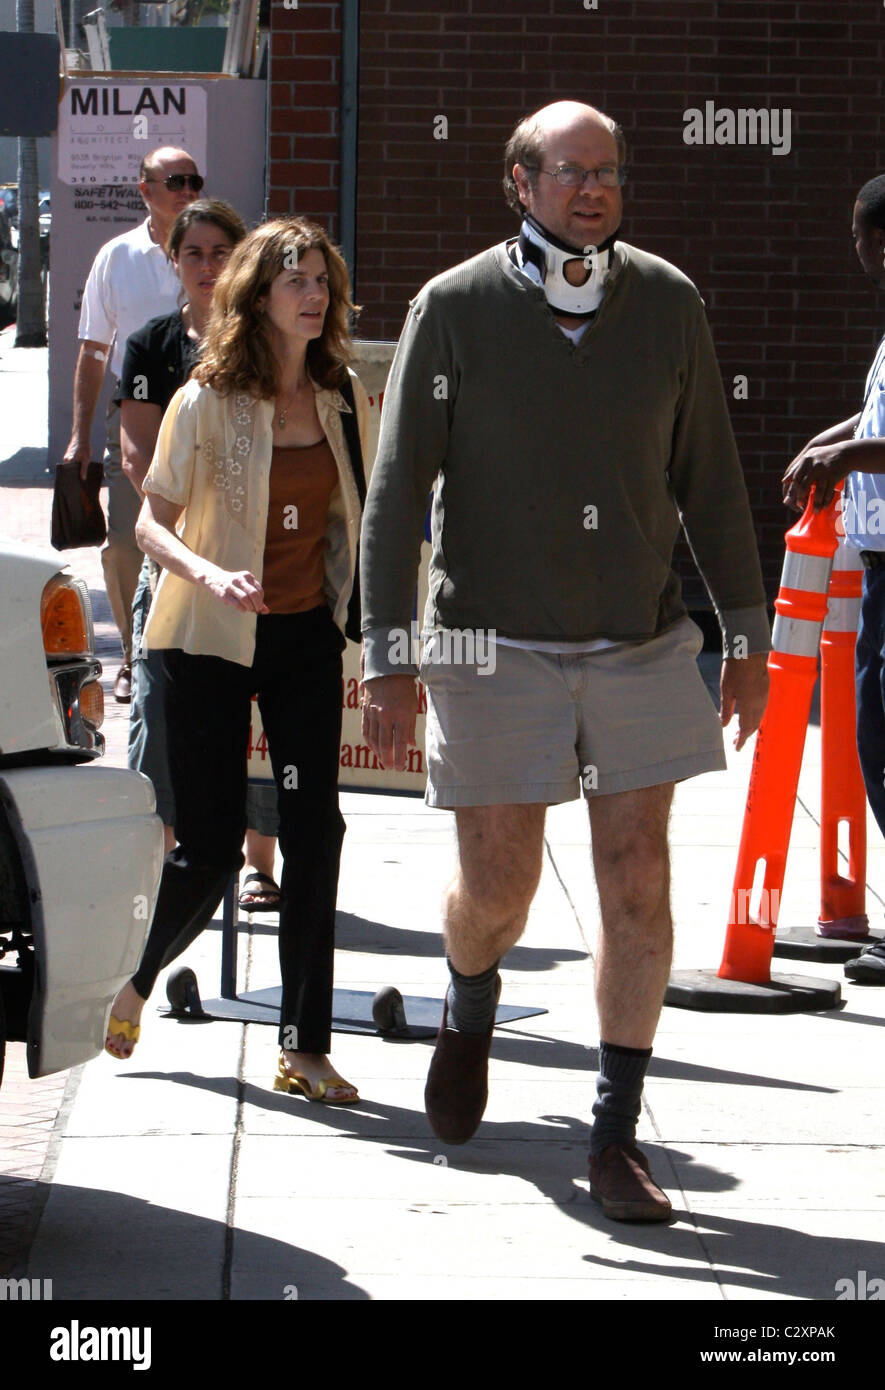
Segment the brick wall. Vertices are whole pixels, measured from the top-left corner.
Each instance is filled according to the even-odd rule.
[[[339,0],[322,3],[317,0],[301,0],[297,8],[287,9],[282,0],[271,0],[269,121],[268,126],[269,182],[268,215],[297,213],[317,221],[338,237],[340,143],[339,132],[341,41]]]
[[[728,393],[771,593],[777,589],[785,526],[778,477],[810,432],[853,413],[885,312],[857,265],[848,231],[855,191],[884,166],[882,85],[885,9],[873,0],[604,0],[592,11],[576,0],[451,0],[429,7],[418,0],[361,0],[357,279],[362,337],[397,337],[410,295],[431,275],[513,232],[516,225],[499,192],[503,141],[520,115],[562,96],[592,101],[621,120],[628,138],[630,175],[625,201],[624,238],[674,261],[696,282],[705,299]],[[685,145],[683,112],[708,100],[723,108],[791,108],[791,152],[777,157],[765,146]],[[284,52],[274,49],[273,97],[292,103],[296,67],[279,72]],[[299,130],[299,111],[318,113],[310,103],[274,114],[272,141],[282,139],[281,116]],[[291,14],[288,29],[331,7],[308,4]],[[301,159],[287,149],[293,177],[311,162],[308,136]],[[319,79],[305,77],[299,100],[321,93]],[[698,602],[703,590],[687,569],[686,597]],[[747,376],[747,400],[732,397],[736,375]],[[448,139],[433,139],[438,115],[448,118]],[[274,164],[276,198],[285,196],[285,181]],[[315,198],[321,186],[314,182],[302,191]]]

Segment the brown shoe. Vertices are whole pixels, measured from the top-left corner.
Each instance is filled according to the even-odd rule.
[[[132,672],[130,663],[126,662],[121,667],[114,682],[113,691],[115,699],[118,703],[129,703],[131,699],[131,692]]]
[[[464,1144],[471,1138],[480,1124],[488,1098],[488,1060],[494,1027],[494,1019],[487,1033],[481,1035],[464,1033],[448,1027],[448,1000],[446,996],[441,1022],[425,1088],[425,1108],[434,1136],[449,1144]]]
[[[604,1214],[614,1220],[656,1222],[670,1221],[672,1214],[672,1206],[668,1198],[651,1177],[648,1160],[635,1143],[610,1144],[598,1154],[589,1157],[590,1196],[602,1205]]]

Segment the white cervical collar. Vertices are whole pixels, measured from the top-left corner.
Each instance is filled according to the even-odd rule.
[[[543,289],[548,303],[555,312],[582,318],[593,314],[601,303],[609,270],[610,248],[614,242],[616,233],[611,236],[599,247],[590,247],[584,255],[557,238],[527,214],[523,222],[515,249],[524,274]],[[586,278],[581,285],[573,285],[567,280],[564,272],[566,264],[575,261],[582,263]]]

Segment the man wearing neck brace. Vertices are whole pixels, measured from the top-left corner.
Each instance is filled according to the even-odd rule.
[[[669,972],[672,945],[667,827],[674,782],[724,765],[721,725],[738,714],[737,748],[759,727],[767,692],[768,619],[752,523],[710,335],[698,291],[674,266],[619,239],[625,154],[622,131],[610,117],[577,102],[559,102],[519,122],[505,152],[505,192],[521,219],[519,235],[432,279],[412,302],[386,388],[382,428],[363,526],[364,733],[386,766],[403,767],[414,732],[417,671],[404,665],[393,635],[409,627],[427,496],[433,487],[431,566],[420,675],[427,687],[428,802],[456,814],[458,869],[443,906],[450,984],[424,1097],[431,1128],[444,1142],[466,1143],[482,1119],[501,959],[520,936],[540,877],[546,806],[586,796],[602,918],[595,979],[601,1040],[589,1159],[590,1195],[616,1220],[669,1220],[671,1207],[634,1140],[643,1084]],[[696,669],[701,634],[687,616],[670,560],[682,522],[723,628],[724,651],[719,719]],[[474,659],[492,646],[494,662]]]

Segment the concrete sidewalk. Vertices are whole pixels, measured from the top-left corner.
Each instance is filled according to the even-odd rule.
[[[431,1045],[337,1033],[333,1059],[362,1092],[361,1106],[336,1110],[272,1092],[276,1029],[259,1025],[181,1022],[163,1017],[163,979],[144,1015],[142,1041],[127,1064],[104,1056],[71,1074],[40,1181],[46,1201],[29,1253],[15,1273],[53,1281],[54,1299],[367,1300],[834,1300],[837,1280],[885,1277],[883,1022],[885,991],[844,983],[841,1010],[781,1017],[663,1011],[638,1132],[679,1218],[665,1228],[612,1224],[587,1196],[586,1155],[597,1058],[592,976],[598,925],[583,806],[575,802],[549,812],[544,873],[525,937],[505,960],[503,1002],[541,1005],[550,1012],[497,1030],[492,1048],[490,1104],[479,1133],[467,1147],[447,1148],[431,1138],[421,1098]],[[438,930],[440,896],[452,869],[452,817],[405,798],[343,795],[348,830],[342,863],[336,983],[370,992],[389,982],[408,993],[440,996],[447,980]],[[721,953],[751,760],[750,749],[729,757],[729,769],[679,786],[672,824],[676,967],[716,969]],[[818,911],[819,729],[810,728],[781,911],[781,926],[815,922]],[[278,982],[274,918],[258,919],[241,937],[241,988],[261,988]],[[2,488],[6,522],[43,533],[46,490]],[[219,992],[220,922],[181,959],[196,969],[204,999]],[[885,893],[885,845],[869,820],[868,909],[877,926]],[[126,712],[113,704],[108,762],[121,764]],[[775,972],[841,978],[841,967],[775,961]],[[98,596],[97,554],[84,550],[73,557]]]
[[[55,1298],[114,1299],[120,1290],[117,1256],[127,1261],[127,1296],[148,1299],[283,1299],[293,1285],[300,1299],[834,1299],[837,1279],[885,1275],[882,1148],[885,1125],[879,1047],[885,992],[845,983],[843,1010],[786,1017],[712,1015],[665,1009],[647,1085],[639,1134],[679,1215],[666,1229],[611,1224],[587,1196],[586,1152],[597,1034],[592,1005],[592,956],[597,930],[581,807],[575,804],[550,811],[545,871],[525,938],[505,961],[503,1000],[544,1005],[550,1013],[497,1030],[492,1050],[490,1105],[475,1141],[448,1150],[431,1137],[423,1113],[422,1090],[431,1045],[336,1034],[334,1060],[361,1088],[364,1103],[351,1110],[331,1110],[272,1092],[276,1030],[258,1025],[182,1023],[160,1017],[161,980],[132,1062],[95,1061],[72,1078],[68,1113],[27,1274],[53,1280]],[[452,867],[450,817],[398,798],[344,796],[348,829],[342,871],[337,984],[360,990],[393,982],[405,993],[440,994],[446,977],[436,927],[440,894]],[[750,759],[742,753],[726,773],[697,779],[679,789],[673,823],[677,965],[718,965]],[[816,827],[811,813],[798,808],[782,920],[788,924],[816,918]],[[261,988],[277,981],[274,932],[257,924],[243,953],[243,986]],[[218,992],[218,924],[189,953],[205,996]],[[833,975],[836,968],[780,962],[782,973]],[[883,853],[875,847],[870,880],[885,888]]]

